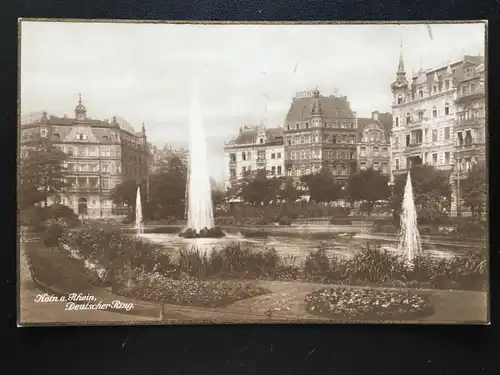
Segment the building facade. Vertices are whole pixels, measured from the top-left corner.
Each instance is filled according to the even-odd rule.
[[[52,145],[59,148],[68,155],[67,166],[67,181],[70,185],[65,191],[50,198],[49,203],[57,202],[71,207],[76,213],[86,215],[90,217],[105,217],[111,215],[113,211],[113,206],[111,196],[112,189],[123,181],[129,179],[141,180],[147,177],[148,165],[148,152],[146,132],[144,125],[141,132],[135,132],[130,126],[120,125],[115,117],[110,121],[103,121],[87,118],[87,111],[80,98],[79,102],[75,109],[75,118],[49,116],[44,111],[40,118],[21,124],[21,142],[22,148],[30,147],[39,137],[47,139]]]
[[[458,80],[463,76],[464,61],[457,61],[438,68],[425,71],[420,71],[413,75],[411,82],[407,80],[401,53],[396,79],[391,86],[393,95],[392,162],[392,172],[396,174],[403,172],[414,165],[429,164],[441,170],[452,170],[454,165],[454,145],[453,136],[456,114],[455,100]]]
[[[239,133],[234,139],[224,144],[225,188],[233,187],[237,181],[245,176],[249,173],[262,169],[267,171],[268,176],[283,176],[285,171],[284,164],[284,155],[283,132],[283,128],[266,128],[263,124],[256,126],[241,126]]]
[[[457,80],[457,90],[455,103],[456,107],[456,121],[454,132],[456,160],[460,170],[466,172],[470,169],[472,164],[485,160],[486,152],[485,146],[486,142],[486,108],[485,85],[485,73],[484,60],[475,58],[465,57],[463,65],[463,76]]]
[[[460,181],[466,178],[469,171],[473,165],[479,162],[485,162],[486,156],[486,104],[485,71],[484,58],[480,57],[465,56],[463,63],[463,73],[457,80],[457,87],[455,103],[456,107],[456,121],[454,129],[456,173],[453,174],[452,179],[454,181],[453,188],[456,192],[458,198],[456,202],[461,201],[462,194],[460,187]],[[457,205],[453,203],[452,210],[456,210]]]
[[[284,132],[285,163],[286,175],[300,178],[300,176],[318,172],[324,167],[330,168],[339,182],[344,183],[348,179],[352,165],[356,160],[357,129],[356,114],[351,110],[350,105],[345,96],[323,96],[317,89],[311,92],[298,93],[293,99],[291,106],[286,117]]]
[[[383,174],[390,175],[390,139],[392,124],[392,115],[389,113],[380,113],[375,110],[370,118],[357,118],[358,139],[357,150],[357,165],[358,169],[363,170],[371,168],[375,170],[380,170]]]
[[[152,173],[158,171],[163,164],[164,163],[169,161],[174,156],[179,158],[186,167],[188,166],[189,152],[187,149],[182,148],[178,149],[174,149],[171,145],[165,144],[163,148],[159,148],[149,143],[150,157],[149,169]]]

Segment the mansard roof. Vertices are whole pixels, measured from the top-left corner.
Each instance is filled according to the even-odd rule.
[[[256,126],[251,128],[244,128],[240,129],[240,133],[232,140],[227,143],[229,145],[237,145],[242,144],[257,143],[257,138],[259,130]],[[266,133],[266,143],[269,143],[282,141],[283,137],[283,129],[279,127],[269,128],[265,129]]]
[[[321,109],[322,116],[325,118],[354,118],[354,114],[350,107],[350,104],[345,96],[340,97],[331,95],[327,97],[323,96],[319,96],[319,102]],[[286,117],[286,122],[293,122],[306,120],[311,118],[311,113],[314,101],[314,97],[303,97],[299,98],[294,98]]]

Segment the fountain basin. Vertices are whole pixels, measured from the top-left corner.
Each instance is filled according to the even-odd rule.
[[[184,232],[179,233],[179,236],[185,238],[220,238],[225,237],[225,233],[222,231],[220,227],[214,227],[209,229],[205,227],[205,228],[201,229],[199,232],[194,229],[190,228],[186,229]]]

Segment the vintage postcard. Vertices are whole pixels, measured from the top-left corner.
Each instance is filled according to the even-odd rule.
[[[19,87],[18,224],[19,325],[176,324],[235,323],[361,323],[489,324],[489,278],[487,148],[487,26],[486,21],[414,23],[205,23],[48,20],[23,19],[19,24]]]

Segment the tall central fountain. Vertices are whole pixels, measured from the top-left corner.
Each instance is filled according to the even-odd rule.
[[[417,216],[411,179],[410,172],[408,172],[404,193],[400,223],[400,235],[399,250],[405,254],[408,262],[412,262],[416,256],[422,254],[422,249],[421,240],[417,224]]]
[[[224,235],[219,228],[214,228],[214,222],[213,205],[211,193],[211,185],[208,164],[206,141],[204,132],[202,111],[200,103],[200,98],[198,82],[193,80],[189,117],[189,155],[188,170],[187,193],[187,227],[185,232],[180,234],[182,237],[221,237]]]

